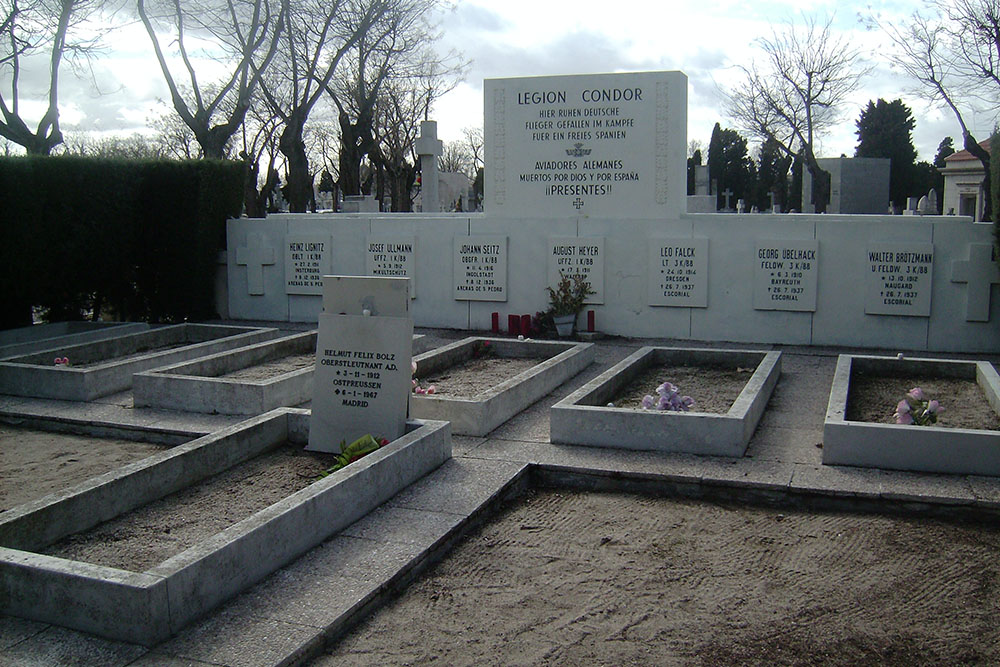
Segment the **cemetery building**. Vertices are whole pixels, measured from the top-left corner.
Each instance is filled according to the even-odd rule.
[[[817,160],[821,168],[831,174],[831,199],[827,208],[828,214],[884,214],[888,210],[889,202],[890,162],[889,158],[857,158],[840,157],[836,158],[821,158]],[[812,178],[807,169],[803,169],[801,212],[814,213],[816,209],[811,200]]]
[[[943,212],[946,214],[968,216],[978,222],[982,220],[985,207],[985,198],[983,187],[985,172],[982,162],[967,150],[962,150],[945,158],[945,167],[940,170],[944,177]],[[980,141],[980,146],[990,153],[990,140]]]

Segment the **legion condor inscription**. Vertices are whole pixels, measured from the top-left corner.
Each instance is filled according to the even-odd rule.
[[[656,217],[683,210],[686,181],[683,172],[686,130],[686,77],[680,72],[650,72],[630,74],[586,75],[495,80],[486,80],[487,158],[487,209],[530,215],[626,217]]]

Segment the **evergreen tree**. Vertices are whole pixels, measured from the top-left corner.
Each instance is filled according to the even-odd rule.
[[[722,128],[716,123],[710,143],[708,156],[710,179],[718,183],[717,202],[718,209],[724,207],[726,202],[722,192],[727,189],[732,191],[731,205],[735,206],[736,201],[741,198],[745,200],[746,206],[750,209],[753,190],[755,166],[748,154],[747,140],[735,130]]]
[[[936,168],[943,168],[946,166],[945,159],[949,156],[955,153],[955,150],[952,137],[947,136],[940,142],[933,164]]]
[[[788,172],[793,160],[785,154],[777,143],[771,139],[767,139],[762,143],[760,148],[754,202],[762,211],[771,208],[770,191],[775,193],[774,201],[781,206],[781,210],[786,211],[793,207],[788,204]]]
[[[689,196],[695,194],[696,184],[696,167],[702,165],[702,154],[700,149],[696,149],[691,157],[687,158],[687,193]]]
[[[917,153],[912,141],[911,133],[916,124],[910,109],[899,99],[888,102],[881,98],[876,102],[870,101],[856,122],[858,141],[855,157],[887,158],[891,159],[890,170],[890,200],[897,206],[904,206],[908,197],[926,194],[926,190],[919,192],[921,185],[915,182],[915,162]]]

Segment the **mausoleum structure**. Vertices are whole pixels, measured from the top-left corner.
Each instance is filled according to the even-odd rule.
[[[594,290],[585,308],[594,312],[597,330],[610,334],[690,340],[826,345],[970,352],[1000,352],[998,270],[992,251],[992,227],[962,216],[707,214],[686,212],[686,77],[681,71],[491,79],[485,84],[485,200],[483,213],[331,214],[279,214],[263,220],[239,219],[228,222],[229,316],[239,319],[316,322],[321,311],[323,274],[410,277],[410,314],[416,326],[488,330],[497,316],[532,314],[547,307],[546,289],[561,273],[584,273]]]

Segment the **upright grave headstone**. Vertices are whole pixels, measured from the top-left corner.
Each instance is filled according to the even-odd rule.
[[[561,274],[571,277],[577,274],[582,275],[588,282],[593,293],[585,299],[584,304],[604,304],[604,237],[559,237],[549,239],[548,264],[548,285],[555,286],[559,281]]]
[[[681,72],[631,73],[494,79],[485,81],[485,211],[493,215],[516,217],[543,217],[662,218],[686,211],[686,139],[687,77]]]
[[[409,315],[408,279],[403,278],[324,276],[323,311],[320,315],[308,451],[340,452],[341,442],[349,443],[366,434],[393,440],[403,435],[411,386],[411,361],[413,322]]]
[[[919,317],[930,317],[934,249],[932,243],[883,242],[867,247],[868,270],[866,274],[865,313],[872,315],[897,315]]]

